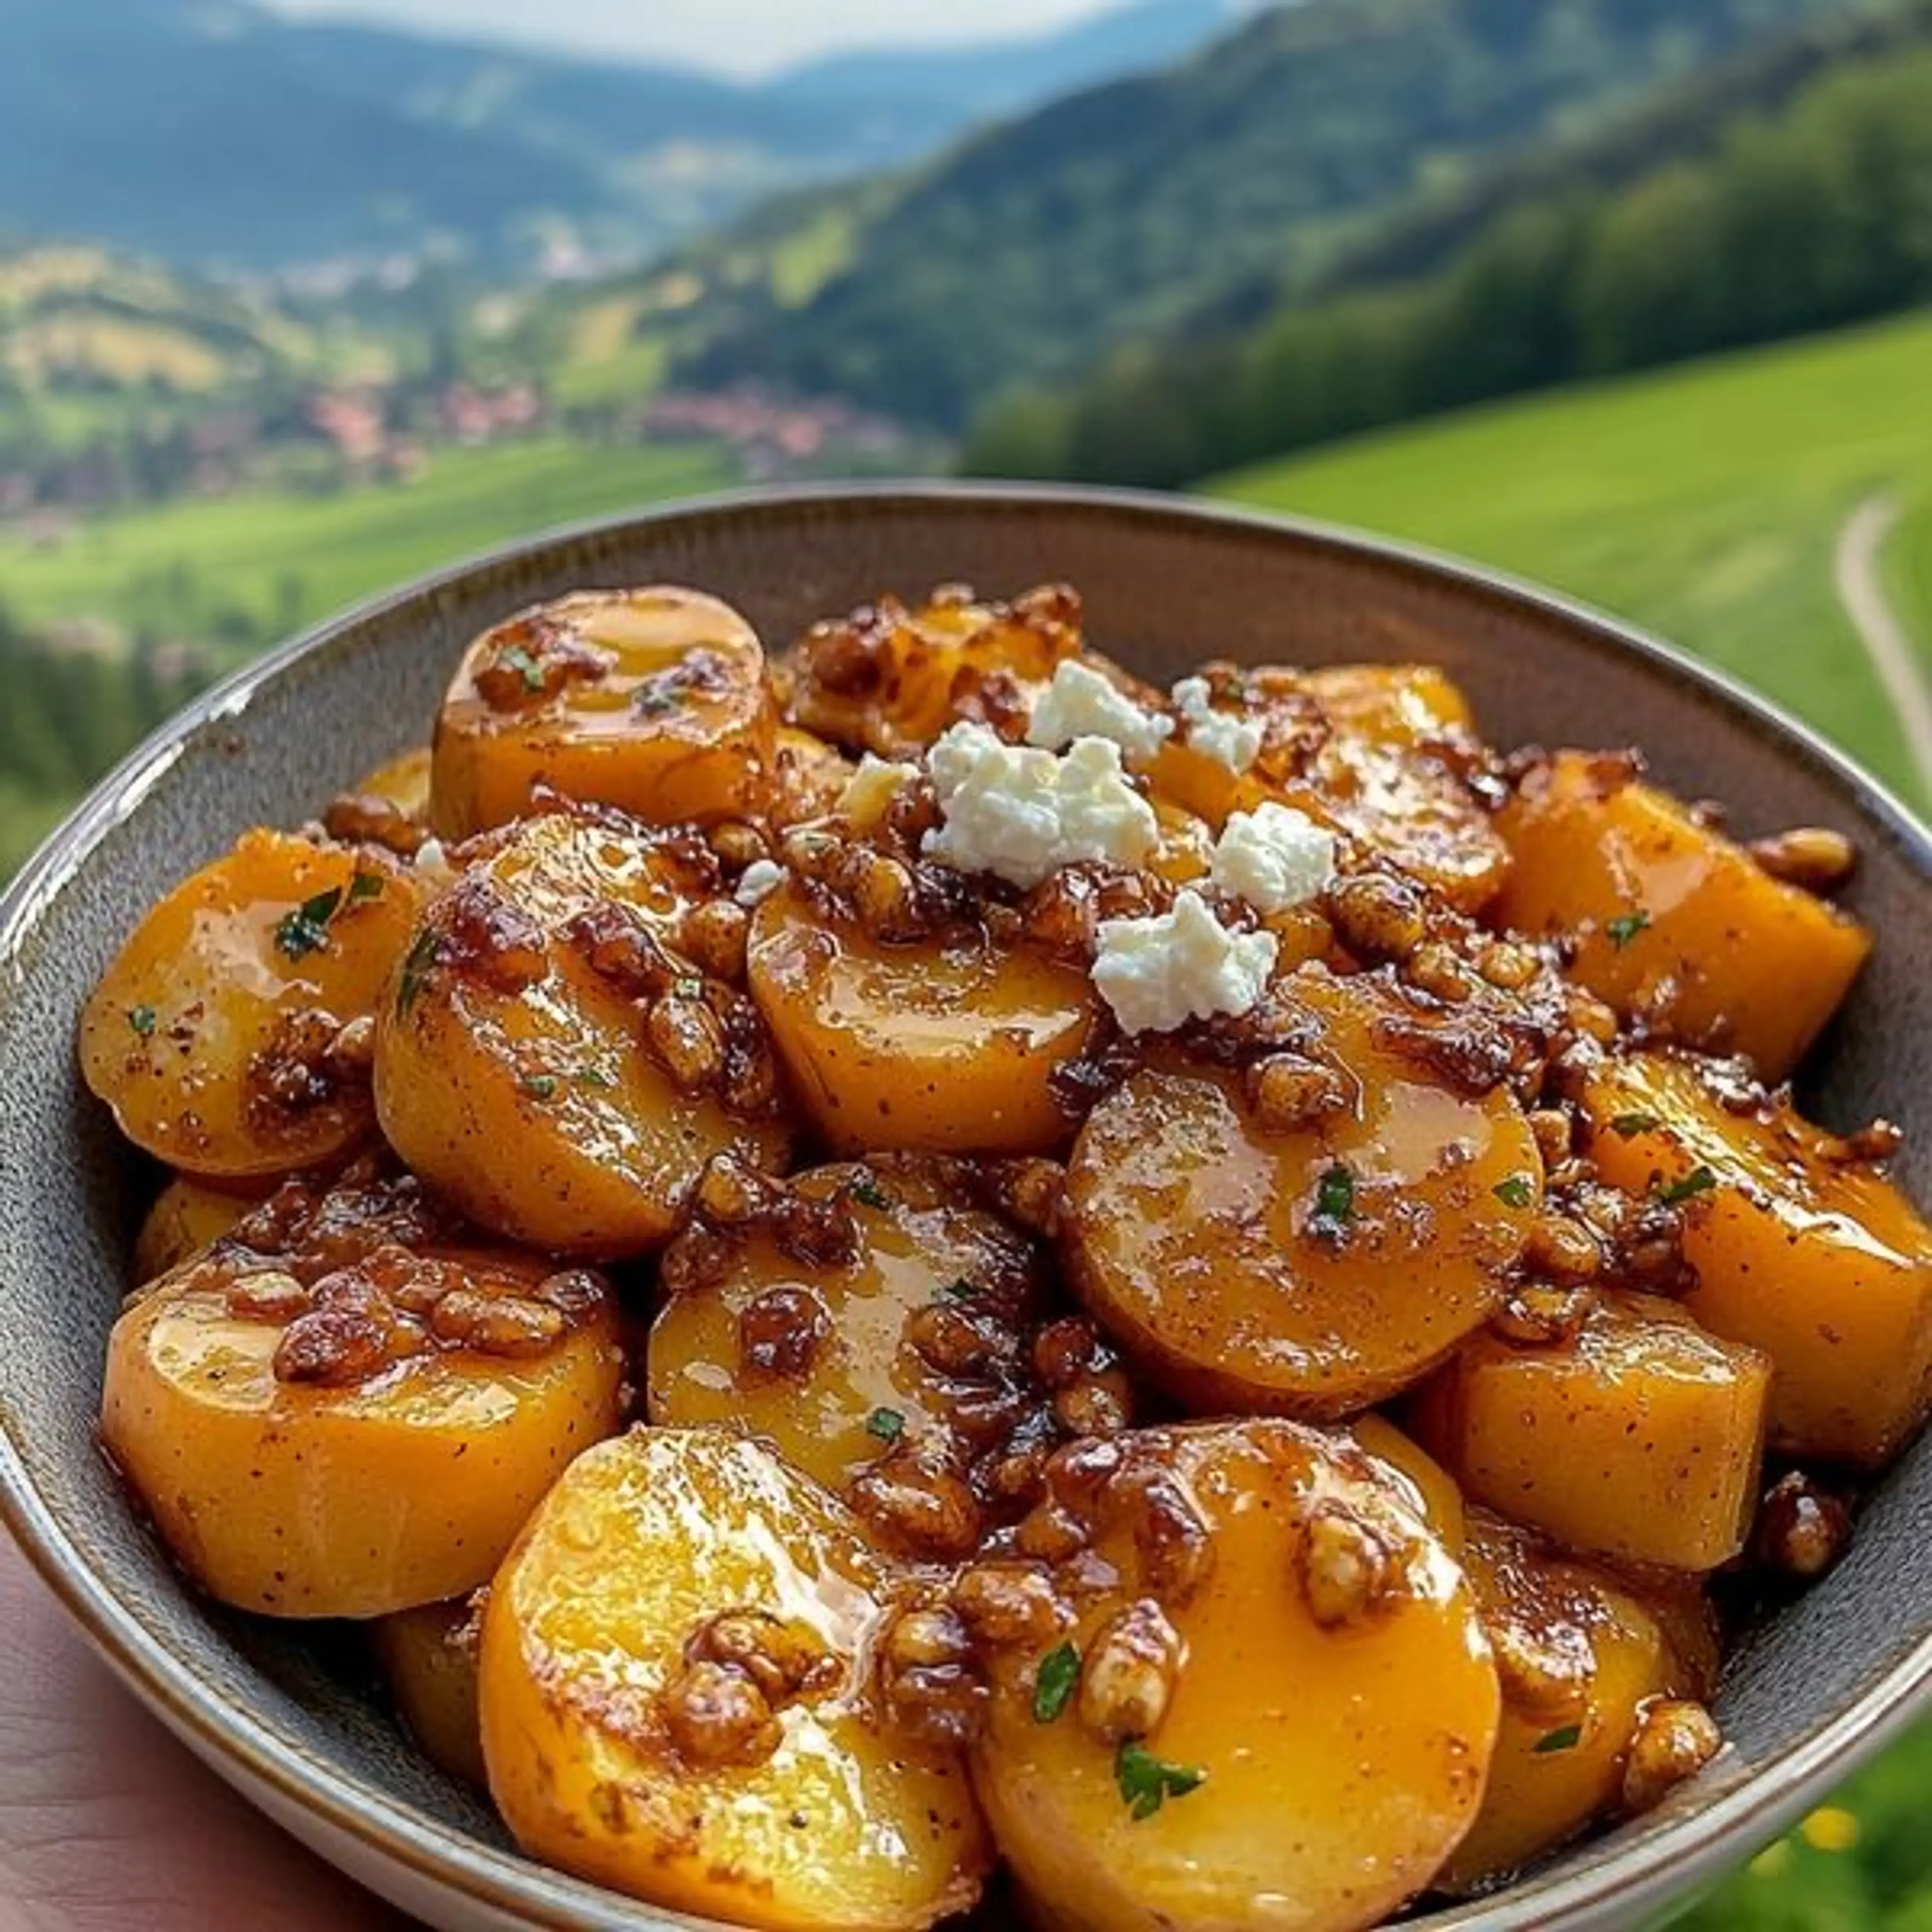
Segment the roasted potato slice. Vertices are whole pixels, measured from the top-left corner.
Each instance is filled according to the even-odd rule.
[[[790,1142],[768,1041],[750,1000],[689,955],[730,965],[745,920],[687,840],[658,841],[643,829],[558,813],[523,823],[431,906],[382,1003],[376,1035],[375,1092],[384,1134],[410,1164],[493,1232],[555,1252],[612,1257],[645,1252],[670,1238],[706,1162],[728,1150],[764,1165],[781,1162]]]
[[[538,1510],[495,1580],[484,1616],[480,1680],[484,1747],[492,1794],[517,1840],[533,1855],[654,1904],[760,1928],[912,1932],[972,1903],[988,1859],[982,1828],[957,1755],[916,1743],[879,1720],[871,1652],[889,1617],[892,1580],[842,1504],[762,1446],[719,1429],[645,1430],[582,1456]]]
[[[1604,1294],[1574,1340],[1550,1346],[1521,1346],[1490,1334],[1474,1337],[1420,1393],[1409,1412],[1418,1440],[1450,1470],[1469,1498],[1540,1529],[1574,1550],[1689,1571],[1708,1570],[1736,1556],[1744,1545],[1758,1490],[1772,1366],[1762,1352],[1707,1334],[1677,1304],[1650,1295]]]
[[[870,938],[855,922],[821,912],[795,884],[768,897],[754,914],[748,952],[749,985],[800,1101],[823,1138],[842,1154],[896,1150],[1009,1154],[1052,1152],[1070,1142],[1076,1120],[1054,1090],[1055,1073],[1081,1054],[1098,1024],[1097,999],[1086,976],[1025,944],[890,944]]]
[[[481,1742],[478,1683],[482,1604],[475,1599],[420,1606],[380,1618],[369,1626],[370,1641],[400,1718],[429,1762],[460,1782],[480,1790],[488,1789]]]
[[[1840,1002],[1870,950],[1870,937],[1858,923],[1810,892],[1769,876],[1744,850],[1660,790],[1638,780],[1630,758],[1564,751],[1529,775],[1496,821],[1514,859],[1509,881],[1494,910],[1498,922],[1528,934],[1558,938],[1574,950],[1569,970],[1580,983],[1657,1036],[1698,1048],[1744,1054],[1768,1084],[1785,1081]]]
[[[1078,596],[1064,586],[1044,586],[1010,604],[976,601],[968,591],[935,591],[926,604],[912,609],[892,597],[813,627],[799,643],[788,663],[794,722],[843,746],[892,758],[931,743],[962,716],[989,681],[1000,677],[1022,686],[1048,680],[1059,662],[1081,653],[1081,610]]]
[[[1354,1418],[1347,1431],[1358,1446],[1405,1485],[1406,1498],[1448,1550],[1459,1562],[1466,1538],[1466,1505],[1455,1479],[1412,1438],[1383,1415],[1372,1413]]]
[[[231,1180],[275,1175],[333,1159],[370,1134],[374,1122],[368,1075],[368,1027],[385,982],[408,945],[424,890],[413,871],[381,851],[350,849],[260,830],[174,890],[147,915],[110,965],[82,1012],[80,1043],[82,1072],[90,1088],[110,1106],[128,1138],[160,1160],[196,1176]]]
[[[1061,1451],[1048,1473],[1053,1498],[1018,1532],[1018,1546],[1059,1552],[1032,1568],[1033,1626],[992,1647],[992,1703],[974,1763],[976,1786],[999,1845],[1042,1923],[1072,1932],[1185,1932],[1237,1927],[1345,1932],[1376,1923],[1428,1884],[1476,1816],[1498,1718],[1497,1676],[1461,1574],[1401,1486],[1352,1444],[1291,1423],[1262,1420],[1143,1431]],[[967,1573],[955,1598],[969,1613],[1012,1580],[1010,1565],[987,1583]]]
[[[674,1425],[728,1421],[771,1442],[794,1466],[852,1500],[879,1540],[920,1554],[952,1557],[968,1553],[979,1538],[979,1508],[958,1476],[986,1473],[1014,1449],[1120,1424],[1126,1414],[1126,1382],[1082,1319],[1048,1320],[1036,1245],[1005,1220],[975,1203],[964,1175],[949,1162],[904,1159],[815,1169],[770,1192],[756,1219],[735,1232],[722,1268],[686,1268],[687,1251],[720,1241],[710,1226],[683,1238],[667,1254],[665,1274],[683,1282],[662,1306],[650,1333],[647,1372],[650,1420]],[[916,1510],[901,1486],[923,1476]]]
[[[479,637],[464,654],[436,720],[429,814],[434,830],[453,838],[506,824],[528,812],[538,786],[574,800],[608,803],[656,824],[761,817],[770,806],[777,717],[761,644],[746,620],[718,600],[687,589],[659,586],[628,590],[579,592],[512,617]]]
[[[162,1190],[143,1220],[136,1240],[133,1257],[133,1280],[137,1286],[154,1281],[204,1250],[218,1238],[228,1233],[257,1204],[246,1195],[217,1189],[185,1175],[176,1175]]]
[[[1630,1192],[1672,1199],[1684,1220],[1683,1248],[1696,1276],[1683,1305],[1711,1331],[1766,1352],[1776,1364],[1769,1421],[1773,1446],[1793,1456],[1880,1466],[1921,1429],[1932,1400],[1932,1228],[1870,1158],[1806,1122],[1781,1098],[1738,1093],[1736,1080],[1688,1062],[1646,1054],[1606,1064],[1587,1087],[1590,1154],[1606,1179]]]
[[[1646,1706],[1658,1698],[1705,1700],[1714,1686],[1714,1645],[1708,1630],[1646,1600],[1641,1588],[1581,1562],[1554,1553],[1527,1533],[1486,1512],[1472,1512],[1462,1563],[1497,1659],[1503,1695],[1503,1715],[1480,1814],[1437,1882],[1453,1894],[1482,1891],[1564,1844],[1598,1820],[1622,1808],[1627,1756]]]
[[[1410,1051],[1436,1024],[1380,975],[1342,979],[1306,968],[1287,984],[1309,1022],[1306,1052],[1331,1083],[1336,1104],[1294,1127],[1268,1128],[1232,1074],[1175,1061],[1138,1071],[1096,1106],[1082,1130],[1069,1166],[1062,1249],[1076,1292],[1128,1356],[1182,1400],[1204,1408],[1339,1418],[1378,1402],[1423,1376],[1498,1306],[1541,1199],[1542,1164],[1523,1112],[1504,1086],[1476,1096],[1454,1088]]]
[[[574,1454],[617,1427],[622,1370],[614,1298],[599,1277],[508,1250],[412,1253],[392,1245],[307,1283],[283,1261],[225,1244],[166,1278],[122,1315],[110,1336],[100,1439],[182,1566],[212,1595],[238,1607],[286,1618],[370,1617],[460,1594],[486,1581],[536,1502]]]

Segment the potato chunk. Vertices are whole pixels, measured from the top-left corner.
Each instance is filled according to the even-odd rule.
[[[374,1123],[367,1070],[368,1022],[390,972],[408,944],[424,890],[411,870],[380,852],[350,850],[260,830],[176,888],[147,915],[108,969],[82,1014],[80,1054],[84,1078],[132,1141],[158,1158],[196,1175],[233,1179],[271,1176],[329,1160],[368,1135]]]
[[[135,1243],[131,1276],[137,1287],[156,1280],[200,1252],[236,1226],[256,1204],[246,1196],[214,1188],[186,1176],[176,1175],[162,1190],[144,1218]]]
[[[1690,1063],[1644,1055],[1606,1066],[1588,1087],[1591,1155],[1606,1179],[1634,1193],[1655,1190],[1680,1197],[1684,1252],[1696,1276],[1684,1304],[1712,1332],[1766,1351],[1776,1364],[1769,1423],[1773,1446],[1793,1455],[1876,1467],[1886,1462],[1922,1427],[1932,1399],[1932,1228],[1885,1174],[1798,1117],[1786,1102],[1766,1098],[1754,1109],[1725,1105],[1708,1075]]]
[[[1472,1339],[1420,1394],[1411,1414],[1418,1439],[1454,1473],[1468,1498],[1545,1532],[1571,1549],[1694,1572],[1716,1568],[1743,1549],[1758,1490],[1772,1365],[1762,1352],[1708,1335],[1675,1303],[1646,1295],[1606,1294],[1573,1342],[1552,1346],[1520,1346],[1489,1334]]]
[[[817,1167],[773,1194],[768,1214],[736,1237],[728,1267],[670,1294],[651,1328],[649,1410],[654,1423],[730,1422],[770,1441],[794,1467],[840,1492],[867,1472],[888,1478],[901,1462],[964,1472],[1059,1432],[1054,1402],[1082,1434],[1126,1413],[1126,1382],[1077,1317],[1048,1334],[1036,1246],[1004,1220],[974,1203],[963,1175],[938,1161],[884,1160],[863,1167]],[[969,1497],[955,1492],[963,1530],[932,1552],[958,1556],[978,1539]],[[854,1491],[854,1501],[882,1540],[896,1540],[881,1510],[872,1506],[878,1480]],[[682,1247],[671,1246],[666,1274],[681,1274]],[[685,1242],[718,1242],[718,1233],[704,1228]]]
[[[1288,984],[1310,1021],[1307,1054],[1332,1074],[1340,1103],[1301,1126],[1271,1131],[1263,1126],[1231,1075],[1179,1064],[1138,1071],[1100,1103],[1082,1128],[1070,1165],[1061,1242],[1076,1292],[1130,1358],[1183,1400],[1202,1407],[1335,1418],[1360,1410],[1401,1390],[1432,1367],[1498,1305],[1540,1200],[1542,1165],[1524,1114],[1505,1088],[1476,1095],[1454,1088],[1408,1048],[1434,1024],[1378,975],[1340,979],[1304,970]]]
[[[1550,1552],[1526,1532],[1485,1512],[1473,1512],[1462,1563],[1498,1660],[1503,1695],[1503,1714],[1481,1813],[1437,1882],[1450,1892],[1477,1892],[1523,1868],[1621,1807],[1627,1753],[1646,1703],[1659,1698],[1706,1699],[1713,1688],[1715,1649],[1708,1632],[1648,1601],[1639,1588],[1586,1564]]]
[[[369,1637],[398,1714],[410,1736],[430,1762],[458,1781],[479,1790],[487,1789],[480,1732],[478,1670],[481,1604],[467,1599],[425,1605],[380,1618],[369,1626]]]
[[[512,1252],[464,1250],[413,1255],[389,1246],[310,1282],[273,1258],[225,1244],[166,1279],[122,1316],[110,1335],[100,1433],[104,1445],[183,1568],[210,1594],[238,1607],[287,1618],[369,1617],[460,1594],[486,1581],[534,1504],[574,1454],[617,1426],[622,1367],[613,1299],[599,1278]]]
[[[1048,1474],[1058,1562],[1042,1567],[1056,1623],[993,1654],[992,1714],[974,1762],[976,1784],[999,1845],[1042,1923],[1072,1932],[1193,1932],[1234,1927],[1345,1932],[1376,1923],[1428,1884],[1476,1816],[1498,1717],[1497,1678],[1461,1574],[1400,1486],[1352,1444],[1291,1423],[1262,1420],[1150,1430],[1062,1451]]]
[[[1870,938],[1859,925],[1810,893],[1770,877],[1738,845],[1696,820],[1674,799],[1634,778],[1629,760],[1565,751],[1530,776],[1497,822],[1515,862],[1495,916],[1503,926],[1574,944],[1572,976],[1628,1018],[1641,1018],[1654,1034],[1699,1048],[1744,1054],[1768,1083],[1784,1082],[1841,1001],[1870,948]]]
[[[742,922],[682,842],[596,820],[554,814],[523,823],[431,907],[382,1004],[376,1035],[375,1094],[384,1132],[410,1166],[494,1232],[555,1252],[612,1257],[646,1252],[670,1238],[706,1162],[727,1150],[758,1163],[776,1164],[790,1144],[768,1042],[749,999],[677,950],[698,945],[694,921]]]
[[[1054,1073],[1080,1054],[1097,1024],[1097,1000],[1087,977],[1026,945],[892,945],[872,939],[853,922],[821,915],[794,885],[772,894],[754,915],[748,956],[750,986],[801,1103],[833,1150],[845,1154],[896,1150],[1012,1154],[1054,1151],[1071,1140],[1076,1118],[1054,1091]]]
[[[579,592],[524,613],[485,632],[468,648],[436,722],[430,812],[432,829],[448,838],[503,824],[527,812],[539,784],[571,799],[610,804],[657,824],[761,816],[770,802],[777,718],[761,645],[748,622],[727,604],[690,590],[659,586],[631,590]]]
[[[638,1430],[580,1458],[536,1512],[493,1586],[484,1622],[480,1683],[484,1753],[492,1794],[516,1838],[531,1854],[656,1905],[761,1928],[912,1932],[972,1903],[987,1861],[982,1828],[957,1756],[903,1738],[875,1715],[869,1664],[892,1582],[838,1502],[758,1444],[709,1430]]]

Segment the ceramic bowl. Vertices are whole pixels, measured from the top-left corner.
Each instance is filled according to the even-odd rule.
[[[254,824],[297,822],[359,773],[424,735],[438,694],[464,642],[514,608],[580,586],[677,580],[733,599],[772,640],[880,592],[962,579],[996,594],[1058,578],[1079,586],[1100,646],[1163,682],[1196,659],[1437,662],[1468,692],[1492,740],[1643,747],[1667,785],[1726,801],[1746,834],[1813,822],[1852,834],[1864,856],[1850,903],[1880,934],[1876,957],[1813,1065],[1809,1102],[1838,1125],[1886,1114],[1915,1125],[1904,1178],[1932,1198],[1932,1132],[1928,1128],[1932,840],[1879,786],[1796,724],[1652,641],[1546,593],[1461,566],[1342,532],[1126,495],[932,487],[811,490],[720,500],[539,538],[452,570],[332,622],[223,685],[149,741],[101,786],[20,877],[0,907],[0,1238],[7,1346],[0,1353],[0,1502],[12,1530],[100,1652],[191,1748],[322,1855],[436,1928],[661,1928],[699,1923],[636,1905],[521,1859],[483,1804],[428,1768],[397,1736],[339,1634],[275,1627],[214,1611],[190,1594],[136,1521],[95,1450],[92,1433],[104,1339],[118,1302],[130,1232],[153,1177],[125,1151],[75,1072],[75,1017],[94,980],[152,901]],[[1424,1917],[1430,1928],[1606,1929],[1654,1920],[1793,1820],[1920,1708],[1932,1667],[1932,1440],[1879,1486],[1849,1559],[1822,1586],[1748,1637],[1719,1704],[1730,1748],[1654,1814],[1585,1844],[1493,1902]]]

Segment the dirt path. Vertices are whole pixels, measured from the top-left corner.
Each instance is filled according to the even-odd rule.
[[[1932,794],[1932,688],[1917,650],[1884,595],[1878,568],[1880,554],[1899,514],[1897,502],[1881,493],[1862,502],[1841,527],[1835,548],[1834,574],[1837,592],[1884,687],[1893,702],[1924,790]]]

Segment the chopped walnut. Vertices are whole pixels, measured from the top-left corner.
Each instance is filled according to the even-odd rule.
[[[1340,879],[1330,887],[1326,898],[1327,913],[1342,944],[1360,957],[1372,961],[1407,959],[1424,944],[1427,931],[1423,901],[1418,890],[1408,881],[1384,872],[1365,872]]]
[[[982,1510],[966,1480],[932,1450],[917,1443],[901,1442],[853,1480],[848,1498],[858,1513],[891,1546],[908,1556],[938,1561],[955,1560],[969,1556],[978,1544],[982,1529]]]
[[[742,1310],[737,1319],[740,1379],[747,1382],[800,1379],[807,1373],[832,1329],[830,1316],[820,1298],[806,1286],[789,1284],[770,1289],[755,1298]]]
[[[1143,1598],[1114,1615],[1096,1634],[1084,1652],[1080,1680],[1078,1708],[1081,1720],[1089,1732],[1109,1744],[1148,1736],[1156,1730],[1166,1713],[1179,1675],[1183,1652],[1181,1640],[1157,1600]]]
[[[667,1683],[661,1694],[661,1707],[674,1744],[685,1759],[696,1765],[752,1766],[766,1762],[782,1739],[782,1726],[759,1685],[746,1672],[725,1664],[701,1659],[688,1664]]]
[[[1056,1592],[1048,1570],[1040,1563],[1003,1558],[982,1561],[962,1570],[953,1583],[950,1600],[955,1612],[978,1642],[994,1649],[1046,1648],[1072,1624],[1072,1611]]]
[[[904,1610],[891,1622],[880,1643],[879,1687],[898,1728],[924,1742],[955,1749],[971,1743],[982,1728],[991,1694],[978,1664],[972,1636],[955,1610],[931,1606]]]
[[[1300,1579],[1310,1614],[1322,1628],[1334,1628],[1364,1623],[1390,1605],[1402,1589],[1400,1558],[1387,1533],[1339,1502],[1318,1503],[1310,1513],[1302,1528],[1299,1553]]]
[[[1623,1802],[1628,1811],[1637,1815],[1655,1808],[1678,1786],[1708,1765],[1722,1748],[1722,1732],[1708,1711],[1701,1704],[1686,1700],[1660,1699],[1650,1701],[1641,1711],[1628,1750],[1622,1786]]]
[[[1856,868],[1858,852],[1852,841],[1840,832],[1820,827],[1802,827],[1753,842],[1748,849],[1752,859],[1769,877],[1818,894],[1829,893],[1845,884]]]
[[[1760,1562],[1780,1574],[1809,1582],[1822,1576],[1840,1562],[1850,1546],[1852,1532],[1851,1514],[1844,1502],[1802,1472],[1793,1471],[1780,1478],[1768,1492],[1762,1502],[1754,1532],[1754,1550]]]

